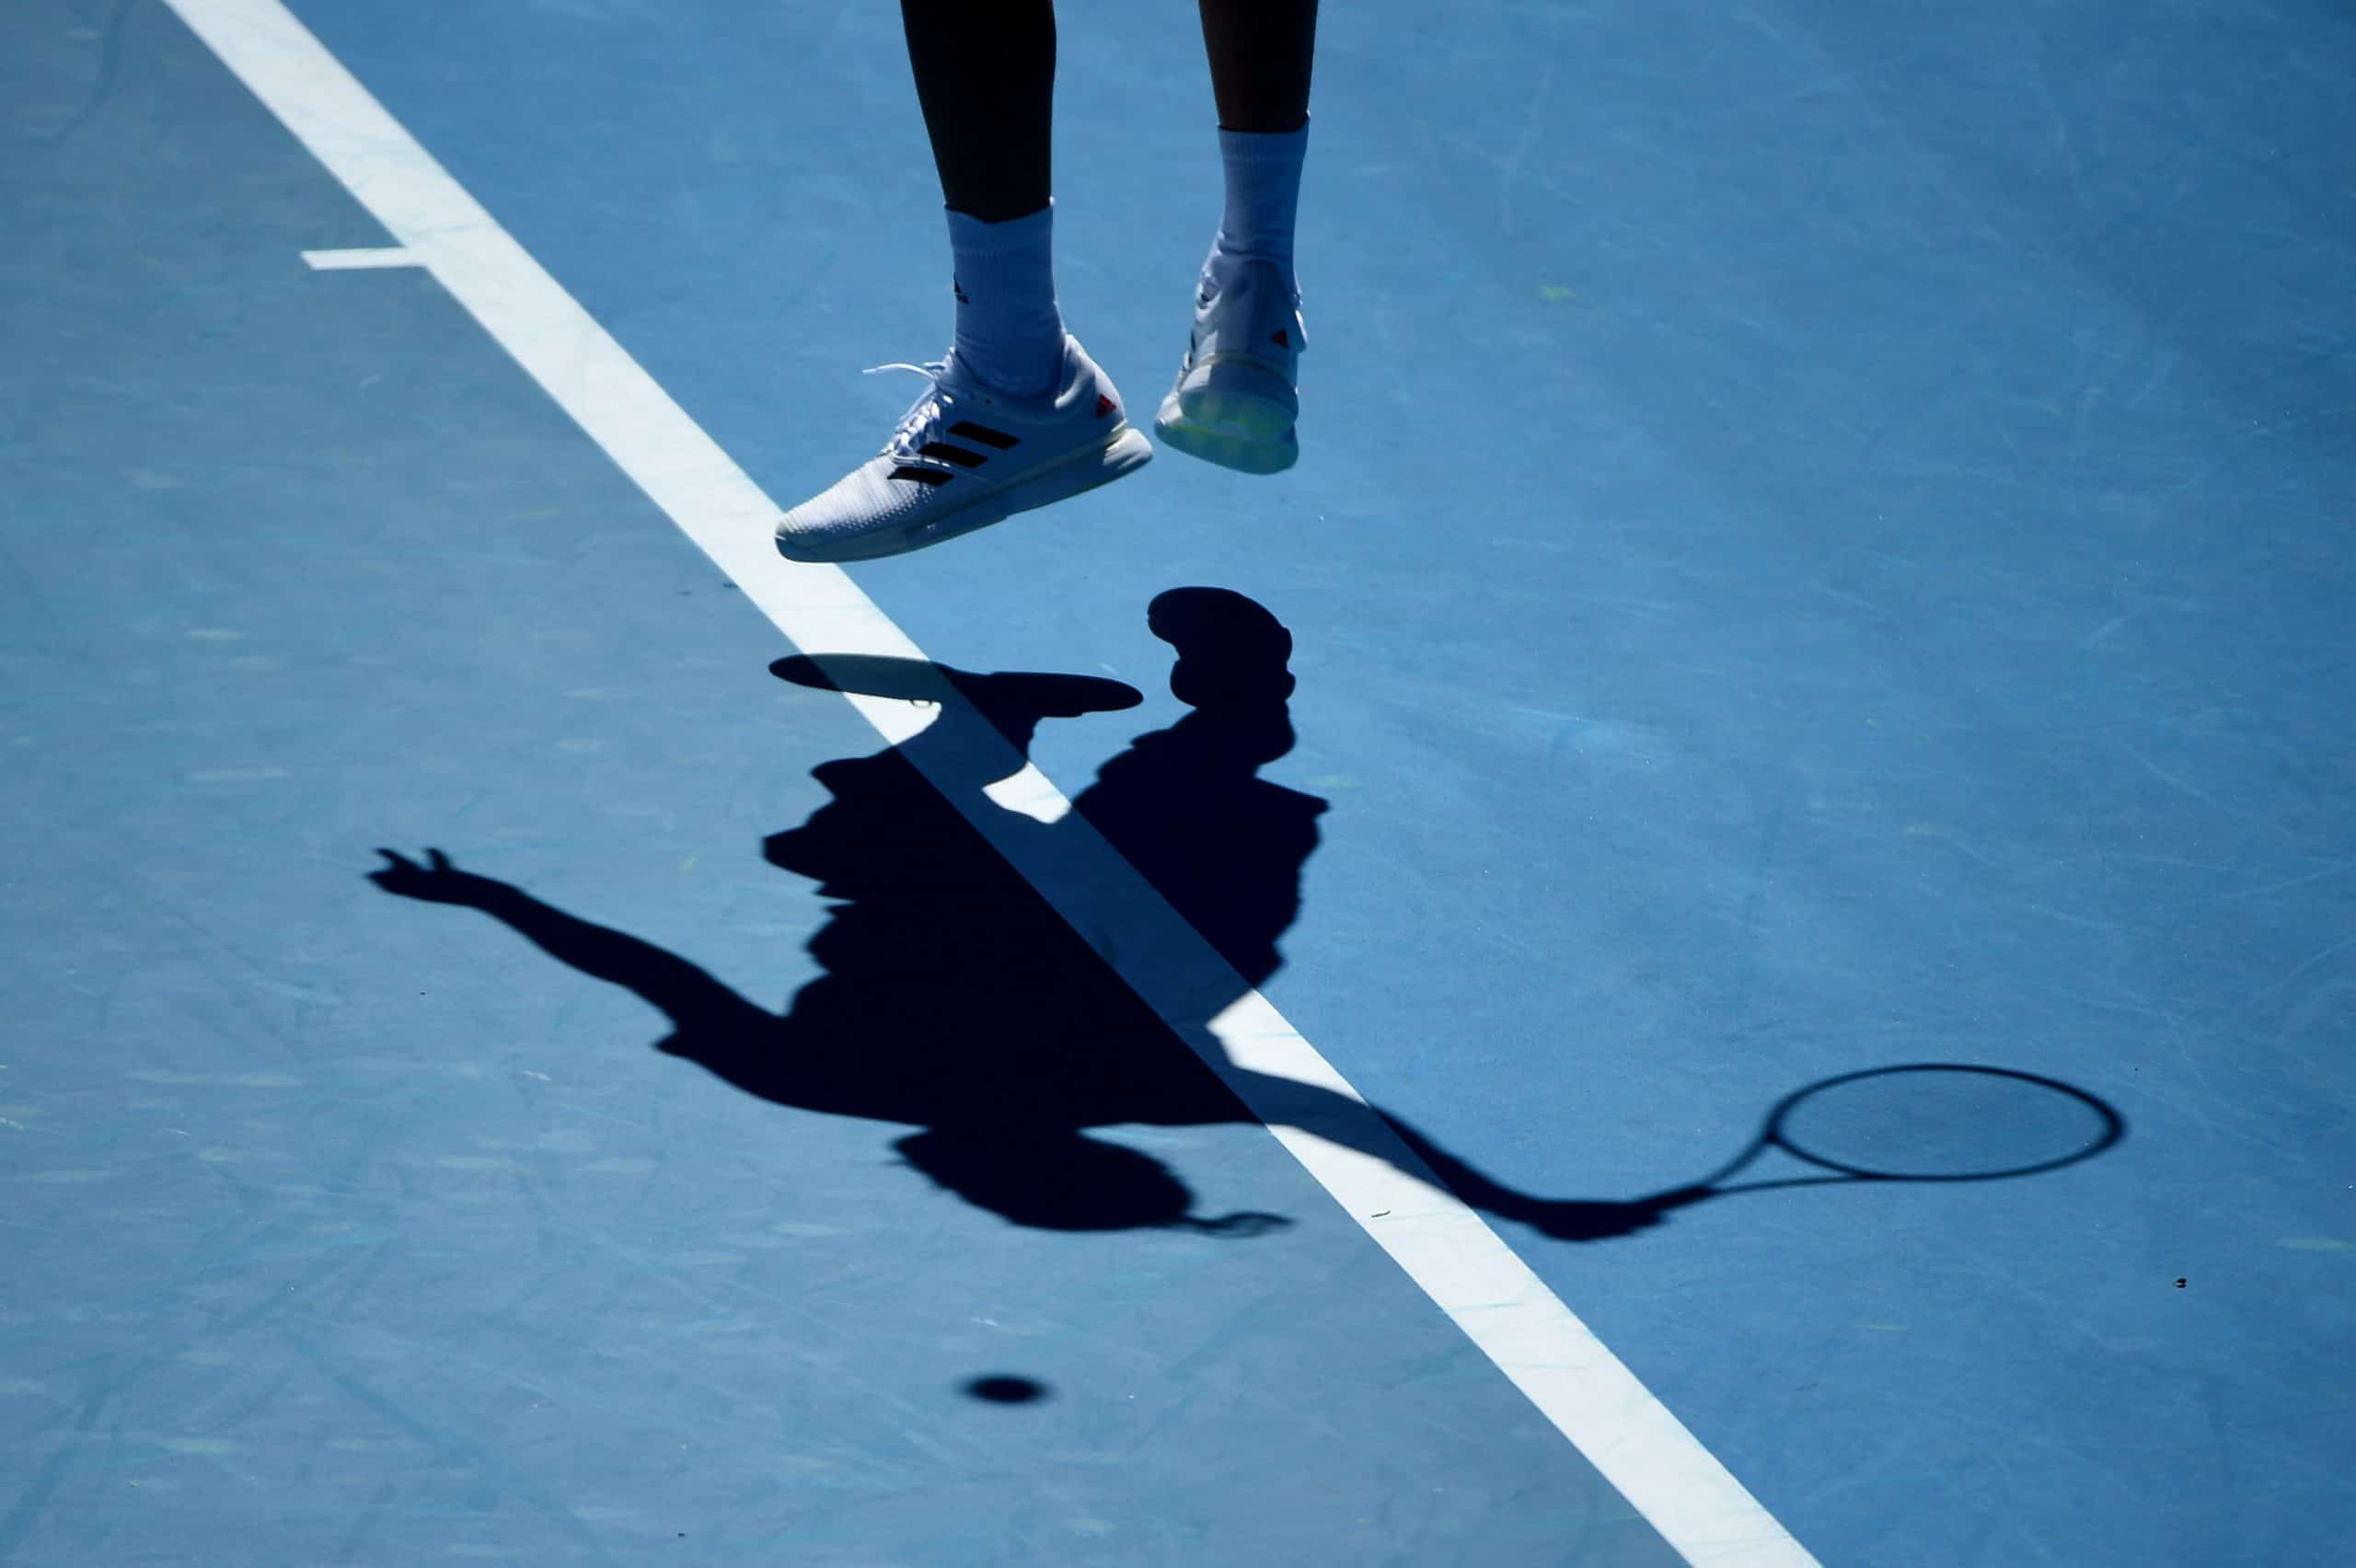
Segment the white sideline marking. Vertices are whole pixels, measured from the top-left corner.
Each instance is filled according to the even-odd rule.
[[[322,249],[305,250],[300,253],[303,260],[315,271],[369,270],[424,266],[424,259],[413,248],[391,248]]]
[[[1812,1558],[1469,1207],[1414,1171],[1423,1169],[1334,1067],[1256,991],[1251,989],[1099,835],[1073,817],[1046,834],[1015,824],[1060,815],[1061,792],[1005,747],[992,796],[1025,817],[954,790],[957,806],[1184,1039],[1203,1035],[1207,996],[1226,1004],[1207,1028],[1231,1060],[1210,1062],[1234,1083],[1233,1066],[1332,1090],[1317,1111],[1344,1139],[1283,1122],[1278,1092],[1245,1081],[1238,1090],[1302,1165],[1688,1562],[1743,1568],[1812,1568]],[[922,658],[919,649],[837,568],[785,562],[772,548],[777,507],[529,255],[399,125],[278,0],[167,0],[179,16],[715,563],[802,650]],[[909,739],[937,715],[914,702],[852,696],[849,699],[890,744]],[[942,681],[937,700],[964,703]]]

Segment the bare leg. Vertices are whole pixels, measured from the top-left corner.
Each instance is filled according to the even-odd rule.
[[[1220,127],[1228,131],[1284,133],[1300,131],[1307,123],[1318,0],[1200,0],[1200,14]]]
[[[1051,194],[1051,112],[1057,36],[1051,0],[902,0],[903,19],[912,69],[947,206],[990,224],[1021,217],[1046,207]]]

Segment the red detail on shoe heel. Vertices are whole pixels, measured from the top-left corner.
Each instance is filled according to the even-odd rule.
[[[1094,417],[1101,419],[1117,410],[1117,405],[1109,397],[1100,394],[1095,406]]]
[[[1288,329],[1280,329],[1273,334],[1271,341],[1280,347],[1290,348]]]

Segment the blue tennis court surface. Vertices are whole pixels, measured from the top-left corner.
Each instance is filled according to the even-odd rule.
[[[1310,331],[1299,468],[1252,480],[1166,453],[1136,479],[849,578],[882,615],[815,605],[812,578],[690,540],[641,401],[547,348],[549,293],[502,293],[387,219],[420,178],[325,76],[274,52],[276,0],[24,0],[0,23],[0,757],[12,852],[0,882],[0,1562],[676,1563],[2339,1564],[2356,1528],[2356,23],[2329,5],[1337,6],[1323,17],[1300,249]],[[292,14],[772,502],[799,501],[875,446],[913,390],[860,368],[939,353],[949,317],[937,190],[891,7],[294,0]],[[1135,404],[1164,388],[1219,192],[1192,7],[1063,6],[1056,231],[1065,314]],[[2001,1068],[1854,1078],[1805,1098],[1776,1130],[1858,1168],[2011,1180],[1842,1181],[1702,1193],[1790,1095],[1875,1068]],[[1404,1134],[1411,1157],[1248,1055],[1250,988]],[[797,661],[786,623],[901,630],[938,663]],[[1352,1197],[1428,1169],[1447,1181],[1401,1237]],[[1493,1320],[1537,1301],[1600,1341],[1511,1339]],[[869,720],[918,692],[954,698],[897,749]],[[1568,1381],[1623,1364],[1672,1427]],[[982,794],[1022,749],[1066,798]],[[1486,1299],[1483,1262],[1476,1213],[1531,1292]],[[1148,940],[1174,909],[1218,958],[1189,967]],[[1058,882],[1101,839],[1143,880]],[[1775,1147],[1722,1185],[1826,1176]],[[314,155],[282,119],[292,102],[349,132]],[[1271,1136],[1272,1103],[1323,1139]]]

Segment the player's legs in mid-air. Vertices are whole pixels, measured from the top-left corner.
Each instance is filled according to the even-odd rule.
[[[930,383],[880,454],[779,521],[778,548],[792,559],[844,562],[918,549],[1120,478],[1150,459],[1151,444],[1128,421],[1117,388],[1062,326],[1053,281],[1051,126],[1057,39],[1052,0],[901,0],[910,62],[947,208],[957,304],[953,345],[942,363],[915,367]],[[1275,472],[1294,461],[1295,363],[1301,340],[1290,254],[1306,119],[1316,0],[1201,0],[1202,23],[1218,110],[1227,192],[1223,219],[1202,273],[1189,352],[1157,423],[1181,449],[1245,472]]]
[[[930,381],[880,454],[779,521],[779,550],[796,560],[843,561],[893,555],[931,545],[1113,480],[1147,463],[1152,445],[1128,421],[1118,390],[1061,324],[1053,279],[1050,130],[1057,40],[1052,0],[902,0],[903,19],[915,81],[946,203],[957,302],[953,348],[941,363],[911,368]]]

